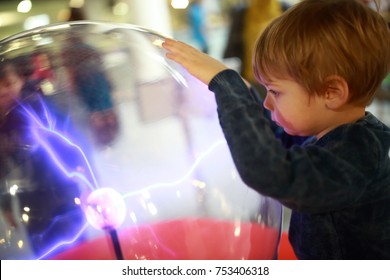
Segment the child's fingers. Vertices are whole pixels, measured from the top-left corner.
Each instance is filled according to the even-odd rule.
[[[193,47],[183,42],[167,38],[162,44],[163,48],[171,52],[180,53],[198,53],[199,51]]]
[[[162,44],[163,48],[167,50],[166,57],[180,64],[185,64],[185,62],[189,60],[191,56],[191,52],[193,52],[192,47],[182,42],[173,40],[174,39],[168,39]]]
[[[162,44],[163,48],[167,49],[165,50],[173,51],[178,50],[178,48],[179,42],[175,40],[167,38]]]
[[[227,67],[220,62],[207,55],[203,53],[199,50],[183,42],[170,39],[166,39],[162,44],[163,48],[167,50],[166,57],[171,60],[179,64],[185,68],[189,73],[207,85],[214,76],[219,72],[227,68]]]

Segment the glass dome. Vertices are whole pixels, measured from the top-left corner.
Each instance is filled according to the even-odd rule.
[[[275,259],[280,236],[282,213],[280,204],[270,198],[264,197],[244,185],[236,171],[218,121],[213,93],[176,64],[165,59],[165,53],[161,46],[165,36],[137,26],[85,21],[79,21],[46,26],[20,33],[0,41],[0,200],[0,259]]]

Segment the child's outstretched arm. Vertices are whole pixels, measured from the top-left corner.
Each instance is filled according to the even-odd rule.
[[[192,75],[198,79],[205,84],[208,85],[214,76],[220,72],[229,68],[219,61],[202,52],[191,46],[182,42],[167,38],[162,45],[167,51],[166,57],[174,61],[182,66]]]

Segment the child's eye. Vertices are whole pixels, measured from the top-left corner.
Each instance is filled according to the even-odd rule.
[[[272,89],[268,90],[269,93],[275,96],[278,96],[279,94],[280,93],[274,90],[270,90]]]

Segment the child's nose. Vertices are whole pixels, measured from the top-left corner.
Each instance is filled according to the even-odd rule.
[[[270,111],[272,111],[273,110],[272,97],[271,98],[269,94],[267,94],[263,103],[263,106]]]

